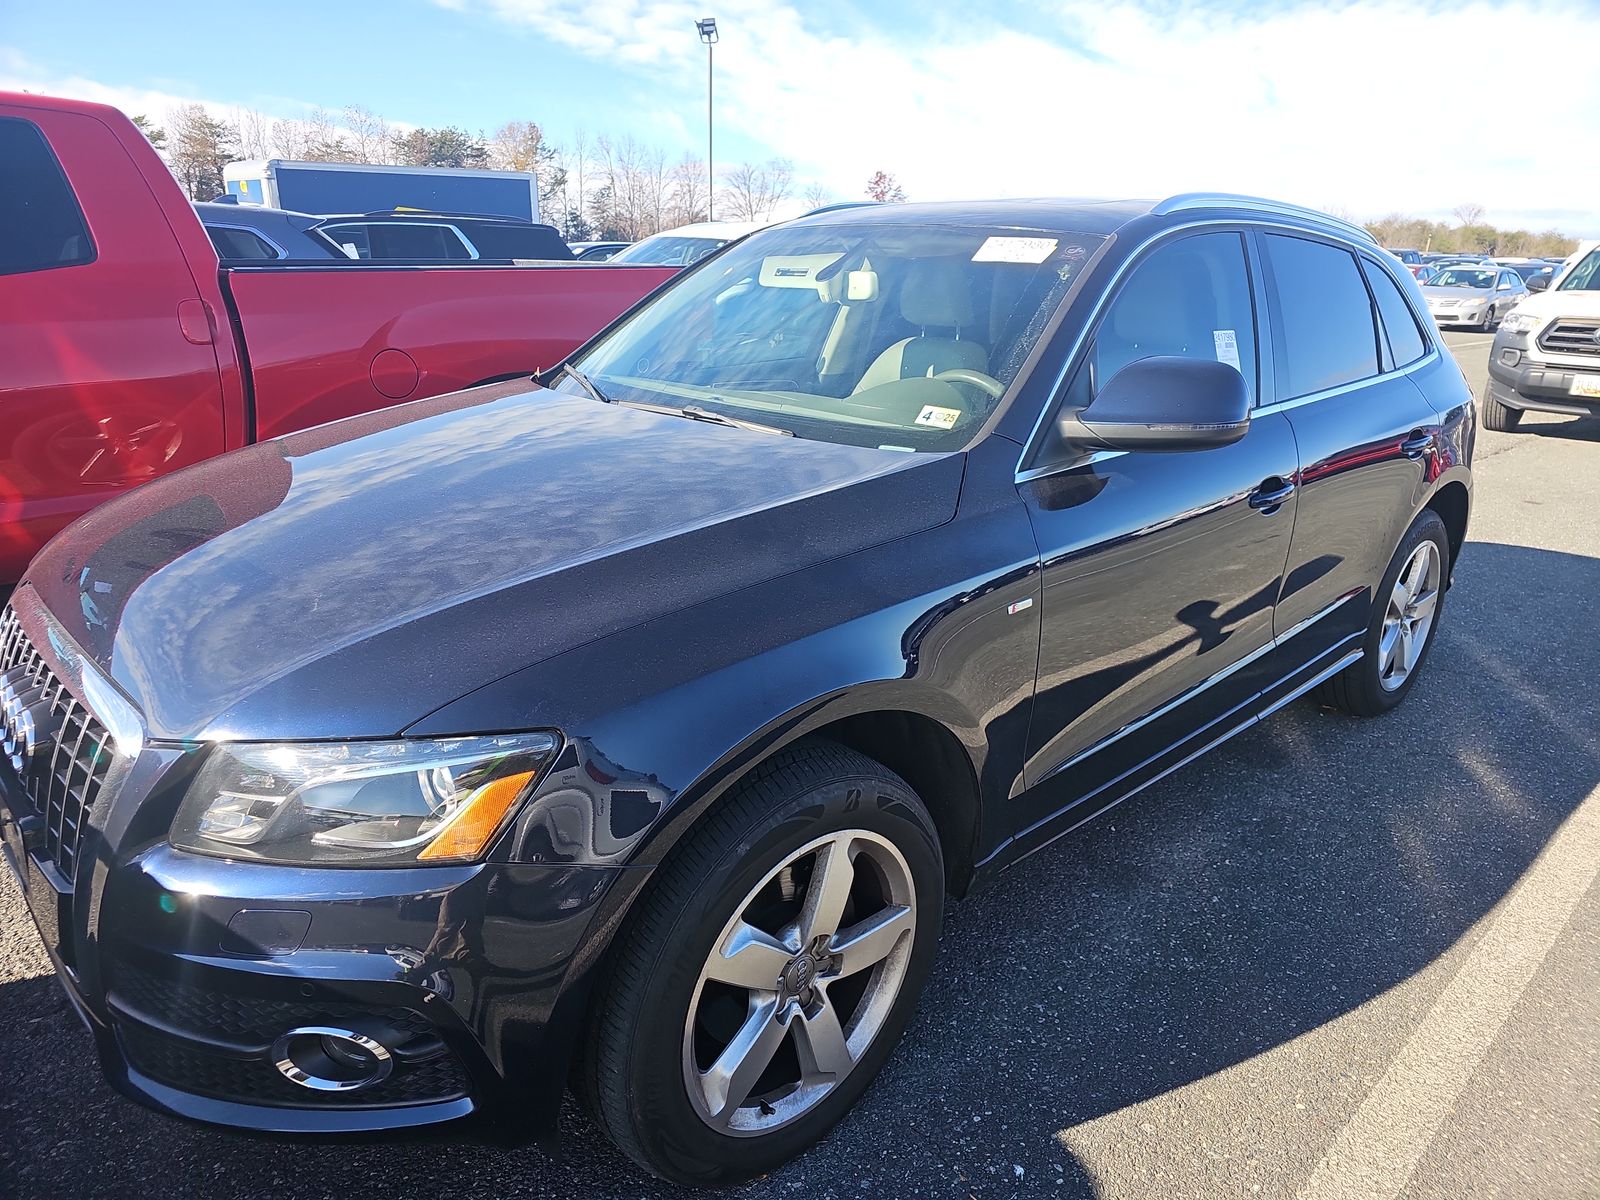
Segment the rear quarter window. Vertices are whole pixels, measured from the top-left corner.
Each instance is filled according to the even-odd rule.
[[[1427,350],[1427,345],[1413,312],[1389,274],[1376,264],[1364,261],[1363,265],[1378,309],[1394,367],[1403,367],[1423,357]]]
[[[1371,299],[1353,253],[1331,244],[1288,235],[1268,234],[1261,238],[1271,270],[1278,307],[1277,337],[1281,338],[1279,399],[1293,399],[1377,375],[1379,368],[1376,330]]]
[[[87,264],[95,259],[95,249],[79,204],[40,128],[29,121],[5,117],[0,118],[0,275],[25,273]]]

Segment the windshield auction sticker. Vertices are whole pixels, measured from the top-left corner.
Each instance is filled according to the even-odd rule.
[[[1006,262],[1036,264],[1045,262],[1055,250],[1059,239],[1036,237],[990,236],[974,254],[971,262]]]
[[[924,407],[915,419],[915,423],[922,425],[948,430],[952,428],[961,415],[960,410],[928,405]]]

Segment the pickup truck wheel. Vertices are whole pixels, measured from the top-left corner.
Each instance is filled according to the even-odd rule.
[[[1482,394],[1480,406],[1482,420],[1486,429],[1499,432],[1511,432],[1516,430],[1523,416],[1523,411],[1503,404],[1494,398],[1492,390],[1486,385]]]
[[[1376,716],[1398,705],[1412,688],[1430,649],[1442,610],[1451,565],[1448,535],[1442,518],[1431,510],[1424,510],[1409,528],[1376,591],[1362,657],[1321,686],[1316,694],[1320,702],[1358,716]]]
[[[746,1179],[774,1168],[818,1140],[843,1117],[882,1066],[908,1023],[935,954],[943,900],[943,864],[934,824],[910,786],[883,766],[834,742],[810,741],[782,752],[753,772],[674,850],[620,936],[597,1013],[590,1026],[578,1083],[600,1126],[621,1149],[649,1172],[682,1183],[709,1187]]]

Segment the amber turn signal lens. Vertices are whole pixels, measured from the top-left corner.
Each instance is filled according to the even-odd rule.
[[[443,825],[432,841],[417,854],[418,860],[431,861],[475,858],[484,851],[523,791],[535,776],[532,771],[502,777],[485,785]]]

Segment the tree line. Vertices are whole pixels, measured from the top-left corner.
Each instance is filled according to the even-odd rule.
[[[1456,224],[1394,213],[1365,223],[1365,227],[1386,247],[1412,249],[1424,252],[1457,252],[1490,254],[1503,257],[1541,257],[1564,258],[1577,250],[1578,241],[1553,229],[1537,233],[1522,229],[1504,229],[1488,223],[1484,206],[1468,203],[1453,209]]]
[[[816,208],[838,199],[823,183],[797,181],[791,161],[781,158],[729,166],[719,173],[714,194],[704,161],[688,155],[672,160],[663,149],[630,138],[577,132],[566,146],[551,142],[537,122],[510,119],[491,134],[473,133],[456,126],[400,128],[363,106],[349,106],[336,114],[320,108],[300,119],[273,119],[253,110],[241,110],[230,121],[195,103],[170,109],[160,126],[144,115],[132,118],[166,159],[189,198],[206,201],[224,192],[223,167],[231,161],[271,158],[384,165],[484,168],[533,172],[538,177],[542,218],[558,227],[567,240],[636,240],[659,231],[708,219],[769,221],[782,203],[794,199]],[[903,201],[906,195],[892,175],[879,170],[867,183],[863,195],[876,200]]]

